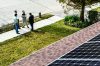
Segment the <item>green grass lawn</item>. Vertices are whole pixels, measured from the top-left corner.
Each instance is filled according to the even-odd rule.
[[[39,29],[35,32],[30,32],[20,36],[4,42],[2,43],[0,43],[0,66],[7,66],[12,63],[22,58],[23,57],[24,57],[30,54],[31,53],[36,51],[51,44],[52,43],[63,38],[64,37],[69,35],[75,32],[80,30],[80,28],[78,28],[67,26],[63,24],[63,20],[59,21],[58,22],[53,24]]]

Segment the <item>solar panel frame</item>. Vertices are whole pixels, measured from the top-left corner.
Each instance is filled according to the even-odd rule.
[[[63,58],[100,58],[100,51],[99,46],[100,48],[100,43],[98,42],[94,43],[86,43],[80,46],[69,53],[64,55],[65,56],[60,57]],[[95,45],[96,45],[96,46],[95,47]],[[88,47],[85,47],[86,46]]]
[[[84,60],[86,61],[82,60],[58,60],[62,62],[63,63],[56,63],[54,62],[51,64],[47,66],[100,66],[100,61],[90,61],[86,60],[88,61]],[[56,61],[58,61],[57,59]]]
[[[100,34],[96,36],[87,42],[94,41],[100,41]]]

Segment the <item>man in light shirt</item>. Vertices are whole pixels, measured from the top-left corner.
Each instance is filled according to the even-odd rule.
[[[15,15],[17,14],[18,24],[18,29],[20,29],[19,20],[17,12],[17,10],[13,11],[15,12],[14,16]]]
[[[19,34],[18,28],[19,28],[18,22],[18,18],[16,13],[14,16],[14,26],[17,34]]]
[[[23,27],[27,26],[27,28],[29,28],[28,25],[25,12],[23,9],[22,13],[22,17]]]

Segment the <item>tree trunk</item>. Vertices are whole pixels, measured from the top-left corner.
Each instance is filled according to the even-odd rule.
[[[85,0],[82,0],[82,7],[81,11],[80,16],[81,21],[84,22],[84,16],[85,4]]]

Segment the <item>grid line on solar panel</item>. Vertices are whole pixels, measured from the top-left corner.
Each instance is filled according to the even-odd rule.
[[[84,60],[86,61],[82,60],[56,60],[56,61],[49,65],[47,66],[100,66],[100,61],[94,61]]]
[[[100,41],[89,41],[85,43],[94,43],[99,42],[100,44]]]
[[[83,44],[77,48],[68,53],[64,55],[60,58],[58,59],[60,60],[57,60],[48,66],[100,66],[100,33],[99,35],[90,40],[86,43]]]
[[[77,58],[61,58],[57,60],[65,60],[63,61],[68,60],[75,60],[86,61],[99,61],[100,63],[100,59],[91,59],[85,58],[87,59],[83,59],[79,58],[81,59]]]
[[[100,34],[98,35],[92,39],[88,41],[100,41]]]
[[[67,54],[61,57],[62,58],[100,58],[100,43],[98,42],[94,43],[85,43],[74,50]]]

